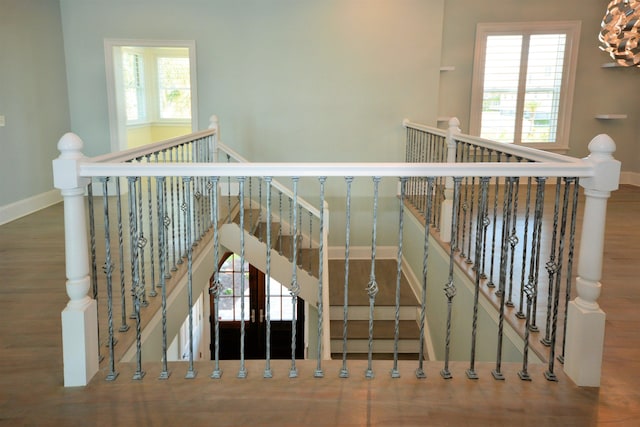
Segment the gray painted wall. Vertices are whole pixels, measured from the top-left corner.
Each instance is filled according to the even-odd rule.
[[[52,167],[51,160],[57,156],[56,142],[69,128],[69,117],[60,9],[57,1],[41,0],[1,0],[0,5],[0,114],[6,117],[6,126],[0,128],[0,207],[53,189]]]

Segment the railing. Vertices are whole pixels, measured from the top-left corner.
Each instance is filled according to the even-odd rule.
[[[422,268],[414,267],[420,282],[420,344],[416,376],[424,377],[423,365],[428,292],[444,285],[433,281],[428,261],[432,230],[439,228],[439,237],[452,245],[445,289],[447,314],[443,377],[449,378],[452,312],[457,288],[453,277],[458,257],[473,266],[475,285],[474,304],[463,309],[473,315],[471,346],[475,350],[479,290],[493,280],[500,293],[494,378],[501,379],[502,341],[506,306],[514,295],[524,295],[527,307],[521,311],[530,330],[535,321],[533,301],[541,267],[544,183],[557,177],[556,197],[553,233],[548,283],[553,303],[549,339],[556,340],[561,277],[570,278],[573,249],[572,230],[575,226],[577,180],[586,189],[577,283],[577,297],[568,304],[566,340],[563,346],[565,370],[578,385],[598,385],[601,360],[583,356],[602,353],[604,317],[598,306],[606,198],[616,188],[620,164],[611,157],[616,145],[606,136],[596,137],[590,145],[591,157],[579,160],[494,143],[457,134],[453,128],[447,133],[405,122],[408,132],[407,163],[225,163],[212,161],[219,146],[214,129],[149,148],[154,151],[131,152],[88,160],[81,155],[82,143],[75,135],[65,135],[58,144],[62,155],[54,161],[55,184],[64,196],[67,258],[67,292],[71,300],[63,313],[63,348],[66,385],[85,385],[98,369],[97,289],[90,298],[90,266],[85,228],[84,192],[88,177],[103,183],[106,293],[113,294],[112,257],[108,236],[114,232],[110,229],[109,183],[128,179],[129,236],[131,265],[129,277],[136,325],[137,368],[135,378],[142,379],[140,308],[145,298],[146,259],[155,257],[158,263],[149,268],[160,281],[162,318],[166,317],[167,280],[171,267],[185,273],[188,303],[191,308],[195,255],[208,237],[213,248],[212,268],[217,271],[219,248],[218,225],[232,218],[232,209],[224,208],[237,185],[240,230],[246,230],[246,215],[256,202],[257,215],[265,220],[265,253],[267,276],[274,247],[269,217],[284,218],[294,237],[301,233],[297,183],[302,177],[315,184],[319,207],[305,206],[302,211],[313,218],[307,243],[318,244],[318,340],[316,377],[322,377],[328,317],[324,315],[327,239],[326,189],[345,201],[345,295],[348,295],[351,216],[352,183],[370,184],[371,273],[366,288],[370,303],[369,340],[371,344],[374,307],[378,286],[376,279],[377,233],[397,227],[397,262],[395,344],[392,376],[397,376],[400,278],[405,260],[403,246],[422,241]],[[405,231],[405,202],[409,202],[426,219],[423,238]],[[278,184],[277,193],[291,197],[293,209],[273,212],[272,190],[276,177],[291,184],[291,193]],[[398,204],[381,213],[378,201],[393,180],[400,183]],[[112,307],[108,310],[109,379],[117,377],[114,352],[115,338]],[[296,244],[306,239],[292,238],[291,298],[298,296]],[[524,336],[521,379],[527,379],[529,335]],[[526,181],[525,194],[536,192],[535,205],[521,203],[520,180]],[[551,342],[547,378],[553,381],[555,342]],[[521,290],[511,286],[518,273],[528,276],[527,285]],[[516,250],[516,233],[521,223],[526,231],[521,240],[526,250]],[[345,343],[340,377],[349,376]],[[141,201],[145,194],[155,194],[156,209]],[[345,298],[343,340],[347,340],[348,302]],[[247,184],[256,179],[258,196],[247,194]],[[373,377],[370,343],[366,377]],[[473,350],[467,375],[475,379]],[[157,245],[145,252],[147,234]],[[289,376],[297,376],[294,351]],[[242,160],[225,147],[223,156]],[[222,375],[216,360],[211,377]],[[191,357],[186,377],[195,376]],[[239,247],[244,250],[245,233],[240,233]],[[163,353],[166,353],[167,332],[163,330]],[[488,243],[496,233],[495,248],[489,248]],[[215,298],[218,288],[215,278],[211,291]],[[238,377],[246,375],[242,359]],[[522,270],[513,266],[521,255]],[[164,224],[152,233],[151,224]],[[162,378],[168,377],[165,358]],[[227,193],[219,194],[225,180]],[[180,270],[178,266],[181,260],[188,266]],[[391,225],[388,220],[391,214],[397,218]],[[566,286],[566,302],[569,298],[570,286]],[[494,208],[501,200],[503,209]],[[146,232],[138,224],[150,227]]]

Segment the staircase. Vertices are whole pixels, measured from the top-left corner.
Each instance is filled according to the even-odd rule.
[[[352,359],[366,359],[368,355],[369,317],[369,297],[366,290],[370,273],[370,260],[349,260],[349,280],[347,342],[347,358]],[[394,259],[376,260],[376,279],[379,289],[375,302],[373,332],[373,359],[392,359],[394,351],[395,317],[395,302],[397,263]],[[418,359],[420,333],[417,320],[419,316],[419,305],[404,274],[402,274],[400,287],[399,332],[398,352],[400,359]],[[341,359],[343,350],[344,286],[345,260],[329,260],[330,333],[332,358]],[[298,281],[301,286],[301,298],[313,305],[317,305],[317,287],[319,259],[319,249],[308,237],[301,234],[296,237],[298,273]],[[289,225],[271,222],[271,240],[272,248],[271,275],[286,287],[290,285],[293,239]],[[245,209],[244,216],[245,242],[245,256],[248,262],[264,271],[267,228],[259,209]],[[225,238],[225,232],[221,233],[221,242],[230,249],[237,250],[231,245],[238,240],[240,213],[236,212],[230,225],[235,229]]]

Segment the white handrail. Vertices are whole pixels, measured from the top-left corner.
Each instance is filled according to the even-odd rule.
[[[554,162],[550,163],[504,163],[498,162],[476,163],[301,163],[200,163],[124,164],[80,162],[78,172],[81,177],[117,176],[121,177],[134,176],[144,177],[171,176],[208,177],[214,176],[233,177],[341,177],[349,176],[356,177],[371,177],[375,176],[386,177],[471,177],[475,176],[506,177],[518,176],[523,177],[590,177],[594,175],[593,166],[586,162],[578,161],[571,163]]]
[[[108,162],[119,163],[146,156],[172,147],[178,145],[195,141],[216,134],[217,129],[209,129],[169,139],[163,141],[129,149],[122,151],[96,156],[89,159],[91,162],[100,163],[104,163]]]
[[[471,135],[456,133],[454,139],[461,142],[465,142],[476,146],[491,149],[525,159],[540,162],[558,162],[573,163],[581,160],[575,158],[555,153],[548,152],[519,145],[498,142]],[[446,130],[415,123],[406,120],[402,122],[404,127],[422,131],[439,136],[446,136]]]

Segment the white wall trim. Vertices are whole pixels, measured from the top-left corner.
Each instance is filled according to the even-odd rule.
[[[47,192],[36,195],[7,205],[0,206],[0,225],[7,223],[62,201],[62,197],[59,190],[54,189]]]
[[[640,188],[640,173],[634,172],[621,172],[620,180],[620,184],[624,184],[628,185],[639,186]]]

